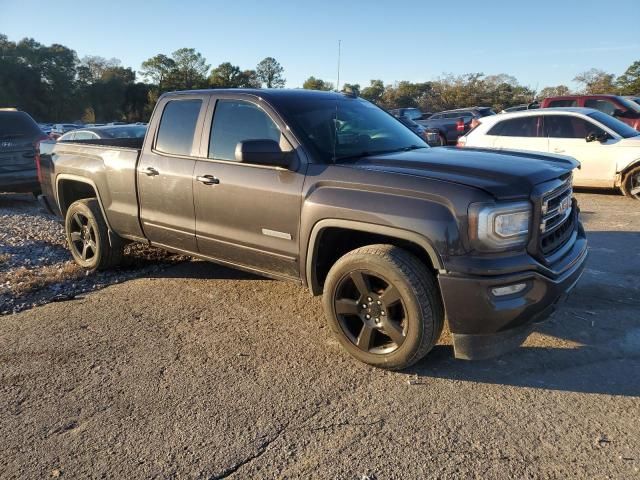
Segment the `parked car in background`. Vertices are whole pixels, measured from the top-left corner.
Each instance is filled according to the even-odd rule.
[[[38,123],[39,128],[46,134],[48,135],[50,134],[53,127],[53,124],[49,123]]]
[[[119,125],[117,126],[106,126],[86,128],[82,128],[68,132],[60,137],[57,141],[86,140],[125,138],[144,138],[146,131],[146,126],[140,125]]]
[[[160,96],[144,139],[97,140],[93,142],[42,142],[43,203],[65,219],[66,239],[75,261],[87,270],[107,269],[120,263],[125,242],[139,241],[265,275],[306,285],[314,295],[322,295],[327,322],[344,349],[363,362],[390,369],[406,368],[426,355],[438,340],[446,318],[457,358],[476,359],[498,355],[517,346],[580,278],[588,254],[586,237],[578,215],[576,200],[571,198],[571,172],[579,164],[571,159],[524,153],[475,152],[458,149],[431,148],[384,110],[352,94],[295,89],[223,89],[173,92]],[[558,201],[569,204],[561,213],[548,209]]]
[[[592,108],[614,117],[635,129],[640,131],[640,105],[637,103],[625,97],[613,95],[568,95],[570,96],[553,97],[545,98],[541,103],[541,108],[576,107]]]
[[[7,109],[0,109],[0,192],[31,192],[38,193],[40,187],[37,172],[37,167],[35,159],[36,151],[39,142],[48,138],[32,118],[26,113],[12,108]]]
[[[418,122],[427,129],[433,131],[437,131],[440,145],[456,144],[458,138],[474,128],[478,120],[486,116],[495,115],[495,112],[489,107],[472,107],[462,109],[450,110],[436,113],[425,120]]]
[[[420,109],[411,107],[409,108],[402,108],[394,109],[390,110],[390,113],[398,118],[403,118],[401,117],[407,118],[413,121],[423,120],[429,118],[432,114],[429,112],[424,114]]]
[[[523,104],[517,105],[503,109],[500,113],[509,113],[513,112],[540,108],[540,104],[536,102],[532,102],[534,103]]]
[[[511,113],[485,119],[472,131],[460,139],[458,145],[464,147],[477,147],[497,149],[531,151],[571,156],[580,162],[581,168],[574,171],[574,184],[578,186],[615,188],[620,188],[624,194],[636,199],[640,199],[640,133],[626,124],[598,110],[582,108],[551,108],[532,111]]]
[[[627,96],[623,97],[638,104],[639,106],[640,104],[640,96]]]
[[[115,121],[113,122],[109,122],[105,125],[111,126],[126,125],[127,125],[127,122]]]
[[[81,125],[69,123],[65,123],[63,124],[54,124],[51,130],[50,134],[51,138],[56,139],[68,132],[76,129],[81,127]]]

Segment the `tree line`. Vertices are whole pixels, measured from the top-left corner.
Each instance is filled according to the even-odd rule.
[[[160,53],[142,62],[138,72],[129,67],[124,67],[117,58],[108,59],[97,56],[86,56],[80,59],[74,50],[60,44],[44,45],[28,37],[15,43],[0,33],[0,106],[14,106],[28,112],[39,121],[59,122],[80,120],[86,123],[114,121],[144,121],[148,119],[158,97],[165,91],[205,88],[283,88],[286,82],[282,65],[273,57],[264,58],[254,69],[243,69],[229,62],[211,68],[204,56],[194,48],[181,48],[168,55]],[[498,110],[550,96],[574,93],[567,85],[546,87],[538,92],[520,84],[515,77],[506,74],[490,75],[472,73],[463,75],[446,75],[432,81],[420,82],[402,81],[387,85],[381,80],[371,80],[368,86],[346,83],[339,87],[355,90],[363,97],[385,108],[414,107],[430,112],[475,105],[486,105]],[[580,91],[588,93],[614,93],[628,95],[640,94],[640,61],[635,61],[620,77],[595,68],[579,74],[573,80],[581,86]],[[332,90],[336,88],[331,82],[311,76],[303,83],[303,89]]]

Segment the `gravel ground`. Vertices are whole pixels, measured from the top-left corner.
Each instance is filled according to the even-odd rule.
[[[326,326],[320,300],[294,284],[263,279],[203,262],[186,262],[65,302],[55,302],[0,318],[0,478],[130,478],[263,479],[282,478],[362,479],[487,478],[594,478],[623,479],[640,478],[640,288],[637,279],[640,268],[640,203],[615,195],[579,193],[591,254],[585,274],[565,305],[515,352],[493,360],[469,362],[452,359],[452,348],[446,335],[425,359],[406,372],[388,372],[357,363],[341,349]]]
[[[0,315],[14,313],[53,301],[69,300],[88,292],[143,275],[151,274],[178,262],[188,260],[188,257],[174,255],[158,249],[139,244],[131,244],[126,247],[123,267],[117,270],[88,274],[73,262],[66,245],[63,226],[56,217],[43,211],[31,195],[0,194]]]

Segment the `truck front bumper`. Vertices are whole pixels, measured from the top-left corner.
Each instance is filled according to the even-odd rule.
[[[453,340],[455,357],[463,359],[485,359],[500,355],[520,346],[531,332],[535,324],[545,320],[555,309],[557,305],[577,283],[584,270],[587,256],[587,243],[582,226],[573,245],[563,258],[558,270],[540,269],[545,272],[532,270],[502,275],[463,275],[452,273],[440,274],[439,282],[449,326]],[[499,296],[494,289],[512,286],[523,288],[520,292]],[[531,268],[530,262],[526,268]]]

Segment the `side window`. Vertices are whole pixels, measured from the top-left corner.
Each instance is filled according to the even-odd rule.
[[[587,108],[592,108],[600,111],[609,115],[613,115],[616,109],[616,105],[612,102],[608,100],[600,99],[587,99],[584,106]]]
[[[433,115],[428,119],[433,120],[438,120],[442,118],[442,115],[438,114],[434,114],[436,115]]]
[[[191,153],[196,125],[202,102],[201,100],[174,100],[168,102],[165,107],[162,116],[156,139],[155,148],[159,151],[166,153],[180,155],[191,155]]]
[[[588,121],[579,117],[571,116],[549,115],[545,117],[545,128],[548,137],[553,138],[583,139],[590,133],[598,134],[605,133],[602,129]]]
[[[515,137],[540,137],[539,120],[540,116],[527,116],[524,117],[506,120],[497,124],[489,130],[488,135],[495,135]]]
[[[219,160],[235,161],[235,149],[238,142],[249,140],[269,139],[277,142],[282,146],[280,130],[266,113],[257,106],[249,102],[236,100],[218,100],[215,108],[209,146],[208,157]]]
[[[549,107],[575,107],[579,104],[578,103],[576,99],[569,99],[565,100],[556,100],[549,102],[548,108]]]

